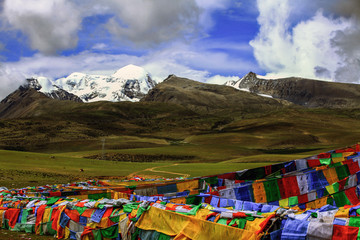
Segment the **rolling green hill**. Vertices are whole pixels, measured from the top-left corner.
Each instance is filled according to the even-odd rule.
[[[190,176],[237,170],[255,164],[265,165],[271,162],[285,161],[308,156],[319,152],[350,145],[360,141],[360,110],[356,108],[307,108],[284,101],[268,98],[237,90],[231,87],[205,84],[170,76],[167,80],[157,86],[140,102],[105,102],[83,103],[50,99],[35,91],[23,89],[11,95],[0,103],[0,149],[16,151],[4,151],[0,153],[0,160],[3,164],[3,182],[12,182],[11,175],[20,175],[24,180],[22,185],[45,182],[68,181],[81,178],[101,176],[125,176],[138,171],[151,176],[174,176],[174,174],[147,170],[155,167],[164,168],[169,172],[185,174],[191,163],[195,164]],[[88,167],[83,177],[78,169]],[[32,176],[37,176],[35,180],[31,180]]]

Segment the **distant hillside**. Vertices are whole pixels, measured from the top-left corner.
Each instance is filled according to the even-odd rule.
[[[49,98],[46,95],[35,90],[34,88],[21,87],[12,93],[0,102],[0,118],[19,118],[28,116],[33,110],[39,106],[39,101],[44,100]]]
[[[300,78],[295,77],[270,80],[258,78],[255,73],[251,72],[237,81],[228,82],[226,85],[231,86],[237,89],[249,90],[251,92],[255,93],[266,94],[278,99],[286,100],[305,107],[316,108],[322,107],[323,108],[358,108],[360,105],[360,84],[355,84],[339,83]]]
[[[68,92],[61,88],[52,84],[48,79],[44,78],[29,78],[31,79],[27,79],[27,83],[19,88],[30,88],[34,89],[40,93],[42,93],[48,97],[53,99],[60,100],[68,100],[78,102],[82,102],[82,101],[78,96]]]
[[[116,149],[156,146],[160,142],[170,147],[186,145],[196,152],[201,148],[204,155],[212,155],[215,162],[218,158],[215,154],[232,156],[224,159],[230,159],[265,152],[289,152],[306,151],[310,149],[349,145],[360,140],[360,117],[360,110],[353,108],[312,109],[289,103],[288,101],[261,96],[226,86],[206,84],[170,75],[166,80],[156,86],[139,102],[117,102],[101,101],[89,103],[55,100],[32,88],[20,88],[3,100],[0,104],[0,149],[36,151],[77,151],[81,149],[92,150],[101,148],[99,141],[106,138],[107,146]],[[125,136],[140,140],[132,143],[120,141]],[[166,155],[175,150],[171,148],[168,152],[161,153]],[[156,139],[148,142],[147,138]]]
[[[73,94],[67,92],[61,89],[58,89],[49,93],[43,93],[38,91],[37,86],[38,83],[36,79],[28,79],[28,84],[21,86],[16,90],[0,102],[0,118],[6,118],[10,119],[27,117],[34,114],[34,110],[39,108],[45,102],[53,100],[57,101],[61,100],[66,102],[59,104],[68,104],[69,101],[76,102],[82,102],[80,98]]]
[[[168,78],[149,91],[149,93],[140,101],[147,102],[161,102],[178,104],[197,112],[206,113],[212,113],[222,111],[228,111],[229,108],[233,112],[235,111],[250,112],[266,111],[284,107],[286,105],[290,105],[287,102],[260,96],[248,92],[240,91],[230,87],[212,84],[207,84],[171,75]]]

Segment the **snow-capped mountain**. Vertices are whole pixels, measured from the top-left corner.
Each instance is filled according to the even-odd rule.
[[[225,83],[225,85],[231,86],[237,89],[251,92],[258,95],[287,101],[299,105],[312,108],[322,107],[329,108],[345,108],[349,107],[354,108],[358,108],[360,100],[360,84],[350,84],[331,82],[321,80],[309,79],[297,77],[290,77],[273,79],[257,75],[252,72],[250,72],[239,80]]]
[[[48,97],[55,99],[62,100],[69,100],[78,102],[82,102],[82,100],[77,96],[62,89],[55,85],[55,83],[49,79],[48,79],[44,77],[39,77],[37,78],[33,78],[27,79],[27,83],[22,87],[28,88],[32,88],[38,91],[43,93]]]
[[[33,84],[35,89],[48,95],[57,90],[60,89],[77,96],[84,102],[107,101],[111,101],[115,102],[122,101],[138,101],[151,89],[157,84],[153,81],[149,73],[139,66],[132,65],[128,65],[118,70],[113,74],[108,76],[104,75],[93,75],[76,72],[71,74],[67,77],[58,79],[54,81],[44,78],[37,78],[37,81],[40,86],[36,86],[36,83]]]
[[[236,81],[232,80],[231,81],[227,81],[224,85],[233,87],[240,90],[247,91],[249,92],[250,91],[247,85],[248,84],[243,84],[247,82],[253,82],[256,78],[257,80],[257,75],[255,73],[251,72],[250,72],[243,77]]]
[[[236,81],[235,80],[227,81],[224,85],[233,87],[239,90],[249,92],[255,93],[260,96],[265,97],[272,98],[272,96],[268,94],[260,93],[252,90],[254,89],[250,88],[254,85],[251,85],[258,80],[256,73],[250,72],[248,74]]]

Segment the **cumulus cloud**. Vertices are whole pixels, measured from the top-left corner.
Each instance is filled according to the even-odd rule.
[[[110,74],[119,68],[130,63],[145,67],[154,77],[157,81],[161,81],[170,74],[175,74],[181,77],[185,77],[200,81],[206,81],[214,71],[223,68],[236,72],[240,69],[247,69],[247,64],[241,66],[242,59],[235,60],[223,54],[203,49],[195,49],[184,44],[174,44],[168,48],[152,51],[139,56],[127,54],[110,54],[98,52],[85,51],[75,55],[65,56],[56,55],[54,56],[44,55],[39,53],[30,57],[23,57],[17,62],[13,62],[3,63],[10,69],[15,69],[24,73],[26,77],[37,76],[46,76],[54,79],[68,75],[76,71],[91,73],[97,73]]]
[[[152,74],[152,78],[158,83],[163,81],[167,77],[171,74],[174,74],[180,77],[188,78],[193,80],[200,81],[204,82],[208,77],[211,74],[207,71],[203,70],[196,70],[189,67],[176,62],[172,59],[167,60],[163,59],[157,59],[159,60],[154,60],[144,63],[143,67],[149,72]]]
[[[356,0],[338,0],[334,1],[332,0],[333,2],[330,6],[330,10],[342,16],[349,17],[355,17],[359,18],[360,16],[360,1]],[[326,3],[322,2],[322,8],[323,6],[327,7]],[[319,1],[321,0],[316,0]]]
[[[207,79],[206,82],[212,84],[219,84],[221,85],[229,81],[235,81],[239,80],[239,76],[226,76],[217,75],[213,76]]]
[[[25,83],[25,76],[20,72],[16,69],[11,69],[10,67],[0,66],[0,80],[2,85],[0,89],[0,101],[4,98],[10,93],[15,90],[21,85]]]
[[[198,29],[197,25],[199,21],[200,10],[195,1],[191,0],[172,1],[164,0],[149,1],[137,0],[112,1],[115,16],[110,19],[106,26],[109,32],[121,40],[134,44],[147,47],[169,41],[179,37],[190,38],[196,36],[198,33]]]
[[[131,63],[137,65],[142,66],[150,72],[157,81],[161,81],[171,74],[204,82],[221,83],[227,79],[220,76],[211,77],[211,72],[217,71],[228,72],[239,72],[257,69],[254,64],[239,57],[230,57],[229,51],[249,51],[248,46],[236,43],[220,42],[208,42],[204,43],[202,38],[213,25],[212,13],[217,10],[226,9],[234,1],[226,0],[181,0],[175,1],[161,0],[146,1],[142,0],[31,0],[0,0],[1,18],[2,23],[6,22],[6,31],[17,30],[26,35],[32,49],[40,51],[31,56],[21,58],[16,62],[6,62],[0,68],[1,76],[10,76],[7,81],[0,80],[2,84],[13,79],[14,86],[18,86],[23,79],[34,76],[44,76],[54,79],[66,76],[76,71],[94,74],[111,74],[117,69]],[[108,30],[116,44],[124,49],[129,49],[129,45],[135,48],[136,53],[118,54],[119,49],[115,49],[117,53],[111,54],[113,47],[108,41],[103,43],[94,41],[89,50],[80,52],[73,55],[62,56],[61,51],[76,47],[78,42],[78,32],[81,30],[84,18],[100,16],[103,26]],[[9,94],[13,87],[7,89],[3,88],[2,94]],[[136,50],[140,45],[140,51]]]
[[[102,73],[111,74],[117,69],[131,62],[136,63],[140,63],[140,58],[134,56],[123,54],[115,55],[90,52],[86,51],[76,55],[66,56],[52,56],[40,54],[30,57],[23,57],[17,62],[8,62],[3,64],[3,66],[10,70],[7,71],[15,70],[22,73],[25,77],[42,76],[48,77],[54,79],[69,75],[73,72],[98,73]]]
[[[213,26],[213,23],[211,15],[214,11],[224,9],[230,5],[231,0],[179,0],[175,1],[161,0],[148,1],[140,0],[103,0],[100,8],[97,1],[92,11],[113,14],[113,17],[106,23],[106,27],[111,34],[121,41],[134,45],[142,47],[151,47],[177,39],[182,39],[186,41],[192,40],[198,37],[205,35],[207,30]]]
[[[60,50],[74,48],[78,42],[77,33],[81,26],[81,19],[80,14],[76,7],[70,1],[64,0],[5,0],[3,7],[2,18],[10,26],[25,33],[29,39],[31,48],[46,54],[53,54]]]
[[[8,62],[3,64],[3,68],[9,76],[19,72],[23,73],[22,79],[39,76],[44,76],[50,78],[55,79],[69,75],[73,72],[82,72],[92,74],[100,74],[109,75],[113,73],[118,69],[130,63],[141,66],[151,73],[154,79],[158,82],[164,80],[167,76],[171,74],[203,82],[207,82],[217,84],[222,84],[227,81],[237,79],[235,76],[225,77],[218,75],[213,77],[211,73],[223,68],[231,72],[244,71],[256,68],[249,63],[243,65],[244,60],[231,58],[227,55],[203,48],[199,47],[192,47],[185,44],[178,43],[171,46],[169,48],[151,51],[140,56],[136,56],[128,54],[113,54],[103,53],[96,51],[85,51],[75,55],[66,56],[56,55],[51,56],[39,53],[29,57],[22,57],[18,62]],[[3,91],[9,94],[13,88],[9,88]],[[20,85],[19,81],[14,81],[14,85]]]
[[[81,29],[82,21],[85,17],[101,15],[111,16],[103,26],[111,35],[115,39],[123,44],[144,48],[153,47],[176,39],[191,40],[203,35],[212,25],[211,15],[214,10],[226,8],[230,4],[231,0],[213,0],[209,1],[199,0],[179,0],[175,1],[161,0],[148,1],[140,0],[92,0],[86,1],[74,0],[2,0],[3,4],[2,15],[2,20],[8,24],[8,26],[21,31],[29,38],[31,48],[39,51],[45,54],[54,54],[60,51],[76,47],[78,40],[77,33]]]
[[[359,36],[360,31],[356,17],[357,11],[347,13],[339,8],[338,2],[331,0],[331,7],[325,5],[324,1],[315,1],[317,8],[316,13],[308,19],[293,23],[291,21],[292,13],[298,10],[299,2],[295,3],[289,0],[257,0],[259,12],[258,22],[260,26],[259,32],[255,39],[250,43],[254,50],[254,54],[260,66],[268,72],[268,75],[275,77],[280,76],[298,76],[312,78],[318,78],[336,81],[347,82],[360,82],[360,77],[359,64],[360,54],[358,48]],[[351,5],[355,4],[355,1],[350,0],[340,1],[347,2]],[[339,10],[334,13],[333,9]]]

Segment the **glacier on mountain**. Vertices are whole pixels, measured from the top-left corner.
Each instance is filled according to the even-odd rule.
[[[149,73],[144,69],[138,66],[132,65],[128,65],[118,70],[113,74],[108,76],[104,75],[94,75],[76,72],[69,75],[69,76],[52,81],[52,80],[42,77],[37,78],[37,81],[40,87],[34,87],[35,89],[48,95],[52,92],[61,89],[77,96],[84,102],[107,101],[111,101],[115,102],[122,101],[130,101],[135,102],[140,100],[151,89],[157,84],[151,77]]]
[[[253,90],[250,86],[252,86],[252,83],[256,82],[256,80],[258,80],[257,74],[253,73],[254,72],[250,72],[243,77],[237,80],[231,80],[224,83],[224,85],[229,86],[241,91],[249,92],[257,94],[259,96],[270,98],[273,98],[273,96],[266,94],[255,92]],[[263,80],[267,80],[262,78],[261,78]]]

